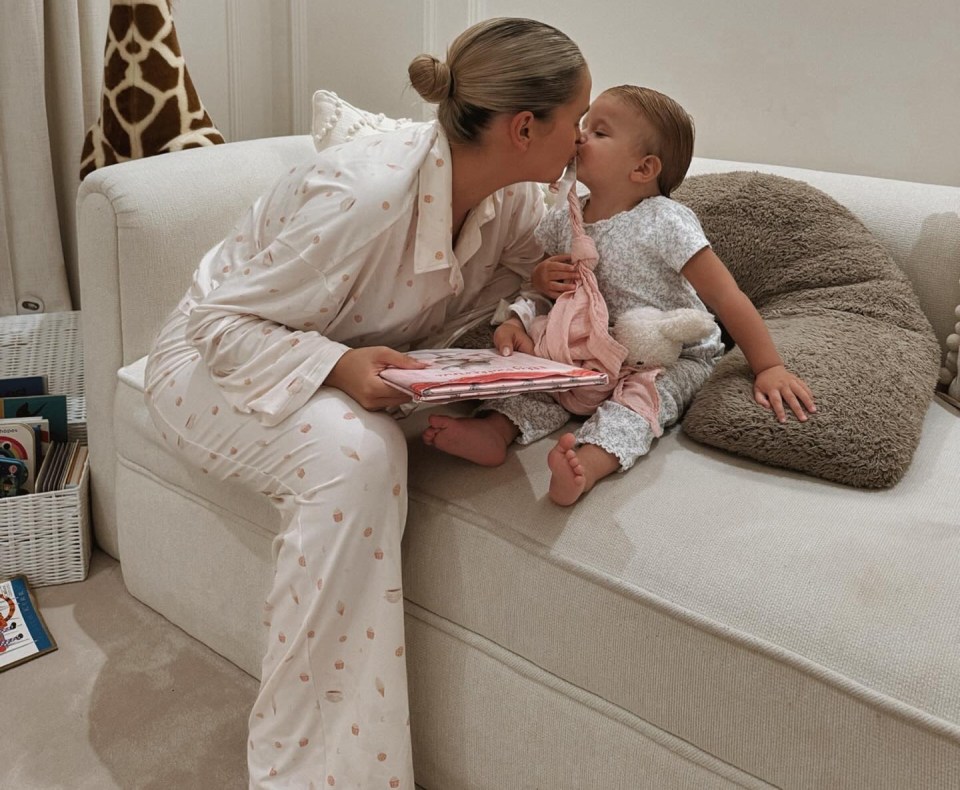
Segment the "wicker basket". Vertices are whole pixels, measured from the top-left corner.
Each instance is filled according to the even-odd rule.
[[[89,521],[89,469],[86,463],[77,488],[0,499],[0,576],[5,577],[21,573],[27,576],[30,586],[41,586],[80,581],[87,577],[91,553],[91,533]],[[79,311],[31,315],[0,317],[0,376],[48,375],[48,392],[67,395],[68,415],[68,438],[86,443],[86,430],[82,349]]]
[[[89,522],[89,465],[85,462],[79,486],[74,488],[0,499],[0,577],[6,578],[21,573],[26,575],[29,584],[34,587],[80,581],[86,578],[89,568],[91,545]]]
[[[79,311],[0,317],[0,376],[48,375],[48,393],[67,395],[68,438],[86,443],[86,417],[84,393],[83,354]]]

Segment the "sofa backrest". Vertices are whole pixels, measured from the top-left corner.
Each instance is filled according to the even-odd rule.
[[[183,293],[203,252],[222,237],[252,201],[289,167],[314,153],[310,138],[304,135],[251,141],[148,158],[109,167],[91,174],[82,184],[77,201],[82,264],[82,304],[86,321],[93,307],[99,313],[102,300],[119,321],[123,365],[147,353],[158,326]],[[760,170],[806,181],[841,201],[877,236],[908,275],[942,345],[954,326],[953,308],[960,302],[960,188],[921,184],[785,167],[697,158],[689,174],[738,170]]]

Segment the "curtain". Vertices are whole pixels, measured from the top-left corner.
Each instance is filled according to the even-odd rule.
[[[0,0],[0,315],[63,311],[80,308],[77,263],[75,208],[81,147],[86,130],[97,118],[109,0]]]

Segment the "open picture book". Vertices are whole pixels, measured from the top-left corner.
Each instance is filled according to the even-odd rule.
[[[537,391],[560,391],[582,386],[607,384],[606,374],[518,352],[503,357],[494,349],[470,349],[451,348],[410,351],[407,355],[430,364],[427,368],[416,370],[387,368],[379,374],[388,384],[411,395],[414,402],[443,403],[467,399],[483,399]]]
[[[10,578],[0,579],[0,672],[39,656],[57,649],[57,645],[50,633],[40,613],[24,575],[18,574]]]

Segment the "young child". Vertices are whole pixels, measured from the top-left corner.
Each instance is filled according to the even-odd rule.
[[[742,350],[754,374],[754,399],[784,423],[788,407],[801,422],[816,409],[811,391],[803,381],[786,370],[760,315],[710,246],[694,213],[668,196],[684,179],[692,157],[694,133],[692,120],[676,101],[652,89],[623,85],[603,92],[585,115],[577,156],[577,179],[591,191],[581,202],[584,230],[593,240],[600,256],[595,275],[612,323],[630,307],[647,305],[666,310],[682,307],[713,311]],[[549,496],[558,505],[570,505],[602,478],[619,469],[625,470],[649,450],[654,437],[678,420],[723,353],[719,328],[709,338],[684,348],[680,359],[656,378],[659,426],[613,398],[604,401],[575,433],[565,433],[547,456],[552,475]],[[500,465],[513,440],[526,445],[562,427],[572,416],[554,397],[538,393],[485,401],[470,419],[433,414],[422,440],[439,449],[483,465]],[[571,217],[564,200],[543,219],[537,234],[548,256],[534,269],[533,286],[554,300],[576,289],[576,267],[562,251],[571,250]],[[534,353],[529,316],[517,305],[516,314],[499,326],[494,335],[495,346],[507,355],[513,350]]]

